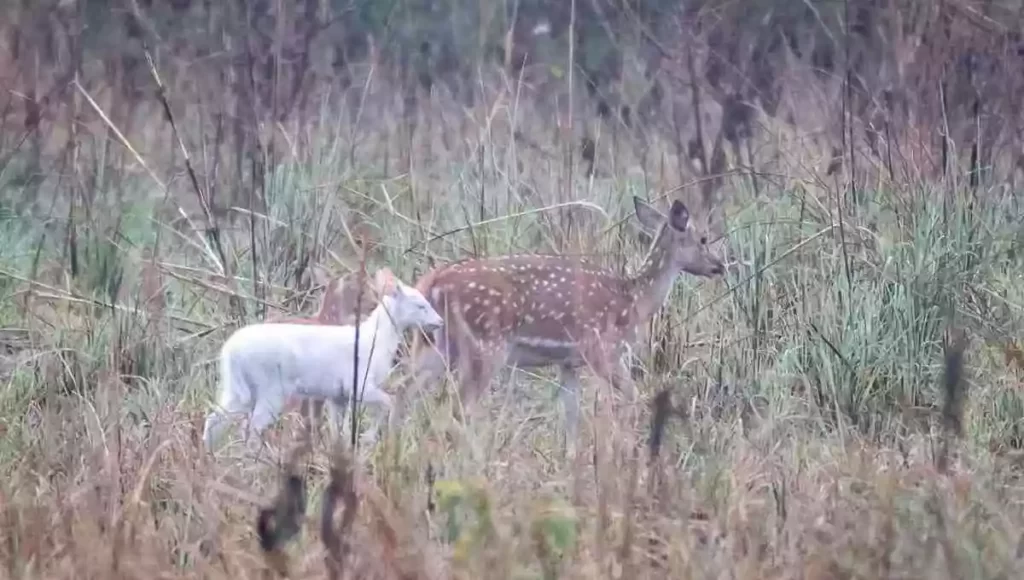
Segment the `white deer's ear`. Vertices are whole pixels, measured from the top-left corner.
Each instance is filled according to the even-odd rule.
[[[672,205],[670,210],[669,221],[670,225],[675,229],[679,231],[685,231],[688,227],[690,215],[688,210],[683,202],[675,200]]]
[[[644,230],[653,235],[664,220],[665,218],[663,214],[638,196],[634,196],[634,200],[635,212],[639,223]]]
[[[395,295],[399,290],[397,280],[393,273],[387,268],[385,267],[378,270],[375,276],[375,288],[381,297],[382,296]]]

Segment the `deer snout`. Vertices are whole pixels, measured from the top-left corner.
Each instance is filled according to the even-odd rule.
[[[442,317],[435,312],[433,316],[428,319],[425,323],[421,325],[424,331],[430,332],[435,331],[441,329],[444,325],[444,321]]]
[[[704,255],[700,261],[693,265],[693,267],[685,270],[696,276],[708,277],[708,278],[720,276],[724,274],[726,269],[722,261],[710,255]]]

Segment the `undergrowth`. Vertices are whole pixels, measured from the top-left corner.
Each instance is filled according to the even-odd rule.
[[[622,154],[619,173],[570,182],[541,152],[517,145],[511,115],[455,137],[444,123],[422,126],[410,142],[384,118],[353,145],[350,119],[336,120],[326,104],[321,118],[282,162],[262,172],[262,206],[228,208],[211,223],[194,213],[195,230],[176,211],[196,195],[185,179],[171,180],[167,193],[132,164],[110,161],[90,203],[65,194],[49,176],[32,210],[0,222],[2,356],[0,400],[0,560],[9,577],[251,577],[270,566],[286,566],[295,577],[322,577],[334,548],[311,516],[325,506],[354,514],[327,523],[343,537],[349,578],[464,578],[732,577],[741,578],[1007,578],[1020,567],[1024,496],[1018,483],[1022,429],[1020,333],[1024,302],[1021,230],[1013,191],[970,191],[949,183],[886,186],[838,204],[834,190],[799,181],[756,195],[744,176],[730,177],[715,248],[731,265],[720,281],[681,276],[666,306],[644,330],[633,361],[644,404],[639,425],[630,426],[604,386],[588,381],[577,457],[562,456],[556,386],[552,373],[505,373],[466,424],[452,419],[451,385],[429,392],[397,436],[349,457],[323,439],[293,469],[307,483],[300,508],[273,516],[279,527],[295,518],[299,534],[266,563],[254,535],[257,509],[268,504],[281,487],[281,460],[298,442],[299,418],[289,415],[269,437],[271,446],[257,459],[235,445],[208,457],[199,445],[203,417],[216,387],[215,356],[231,329],[283,310],[311,311],[309,266],[318,262],[337,272],[386,266],[410,284],[429,267],[469,255],[529,251],[585,253],[613,268],[636,269],[644,250],[627,214],[630,196],[658,197],[677,183]],[[945,407],[950,335],[968,336],[962,437],[949,431]],[[665,389],[672,406],[657,460],[648,460],[652,400]],[[2,208],[19,207],[20,184],[0,183]],[[541,138],[540,122],[525,116],[520,129]],[[394,169],[401,154],[411,159],[407,171]],[[401,396],[402,370],[388,387]],[[181,126],[197,122],[193,110],[177,120]],[[428,102],[424,117],[446,105]],[[696,206],[697,195],[674,193]],[[217,238],[228,260],[218,263]]]

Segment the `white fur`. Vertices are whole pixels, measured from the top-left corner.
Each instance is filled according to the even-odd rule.
[[[245,326],[232,334],[221,348],[220,359],[221,378],[218,407],[207,416],[204,432],[204,443],[209,450],[227,427],[227,413],[249,413],[248,438],[260,434],[277,420],[287,404],[297,397],[329,401],[336,429],[353,389],[353,357],[355,349],[355,326],[263,323]],[[396,280],[393,291],[383,296],[379,304],[360,325],[359,350],[359,389],[364,390],[360,400],[383,408],[391,419],[392,400],[380,387],[390,371],[404,331],[418,325],[426,330],[439,328],[444,321],[419,291]]]

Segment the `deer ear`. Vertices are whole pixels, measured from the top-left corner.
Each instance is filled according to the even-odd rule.
[[[398,289],[397,280],[389,268],[384,267],[378,270],[375,276],[375,283],[376,289],[381,296],[393,295]]]
[[[634,205],[637,218],[642,228],[650,234],[654,234],[665,218],[659,211],[638,196],[634,196]]]
[[[680,231],[685,231],[688,227],[690,215],[688,210],[683,202],[675,199],[671,207],[669,218],[669,222],[673,229]]]

